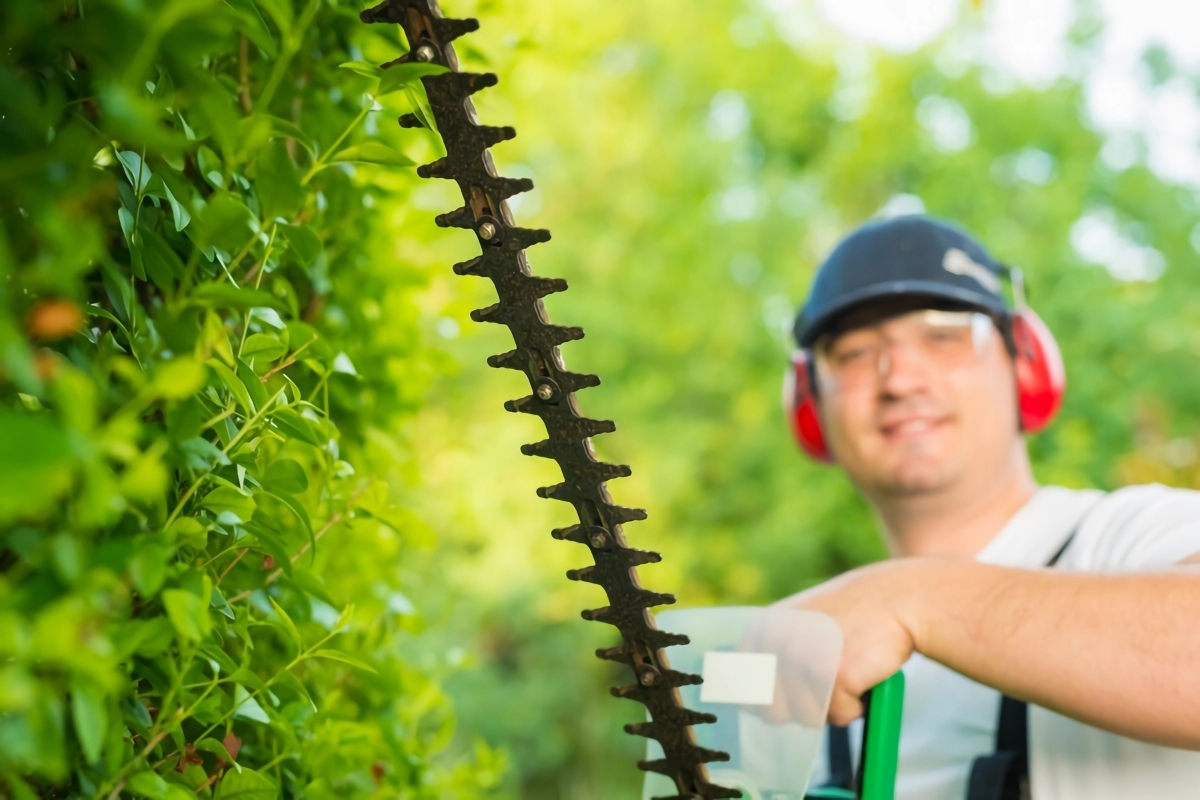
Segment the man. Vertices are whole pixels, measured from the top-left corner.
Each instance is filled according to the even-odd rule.
[[[1004,268],[964,231],[928,217],[904,217],[866,225],[842,242],[820,269],[796,325],[796,337],[809,358],[816,414],[829,453],[872,506],[893,559],[855,570],[780,603],[830,614],[843,628],[845,647],[830,711],[831,722],[843,726],[862,714],[861,695],[903,666],[907,681],[897,794],[901,800],[963,800],[987,774],[971,777],[972,763],[995,750],[1001,693],[1028,703],[1028,777],[1034,800],[1089,800],[1200,797],[1200,688],[1200,573],[1186,565],[1200,561],[1200,493],[1153,486],[1128,487],[1112,493],[1036,486],[1024,444],[1014,364],[1013,313],[1000,290]]]

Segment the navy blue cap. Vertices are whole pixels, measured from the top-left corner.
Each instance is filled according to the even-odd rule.
[[[964,304],[1003,316],[1010,314],[1001,289],[1000,275],[1006,270],[972,236],[951,223],[927,216],[913,215],[872,222],[861,227],[842,240],[818,270],[808,297],[795,322],[794,333],[801,347],[811,347],[839,315],[859,305],[886,297],[918,296]]]

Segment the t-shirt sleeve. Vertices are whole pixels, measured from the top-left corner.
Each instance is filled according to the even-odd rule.
[[[1095,520],[1085,519],[1079,532],[1088,545],[1087,568],[1105,571],[1124,571],[1167,567],[1200,552],[1200,492],[1152,484],[1122,488],[1104,498],[1094,511]]]

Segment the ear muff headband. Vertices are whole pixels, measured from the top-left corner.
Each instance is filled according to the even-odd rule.
[[[1024,305],[1023,291],[1017,289],[1017,309],[1011,317],[1011,331],[1021,431],[1033,434],[1045,429],[1054,419],[1062,404],[1066,383],[1065,369],[1060,350],[1050,330],[1033,310]],[[829,463],[834,461],[823,432],[817,410],[811,354],[807,350],[798,349],[793,352],[790,369],[784,374],[784,406],[792,432],[801,449],[814,460]],[[1013,284],[1018,287],[1021,280],[1018,276]]]

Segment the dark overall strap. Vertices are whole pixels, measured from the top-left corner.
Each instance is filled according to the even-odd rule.
[[[829,725],[827,731],[828,777],[824,786],[830,788],[852,789],[854,785],[854,771],[850,743],[849,727]]]
[[[974,759],[969,777],[966,800],[1030,800],[1029,768],[1028,709],[1026,702],[1002,694],[995,743],[995,752]],[[1091,508],[1088,509],[1059,549],[1046,563],[1047,568],[1054,567],[1068,548]]]

